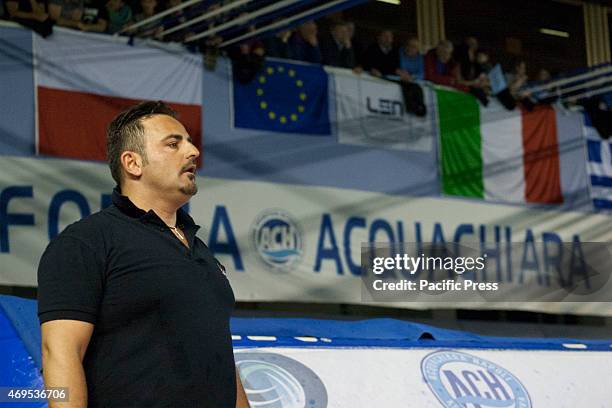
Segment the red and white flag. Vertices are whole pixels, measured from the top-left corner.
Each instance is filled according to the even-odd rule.
[[[200,55],[189,53],[183,50],[148,46],[128,46],[126,38],[119,38],[102,35],[87,34],[60,29],[47,39],[34,35],[35,74],[37,121],[37,154],[86,160],[106,160],[106,127],[117,114],[128,107],[144,100],[161,100],[169,104],[176,112],[197,146],[201,150],[202,132],[202,59]]]

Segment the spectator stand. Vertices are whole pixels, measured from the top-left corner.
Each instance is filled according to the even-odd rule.
[[[272,35],[277,32],[295,27],[306,21],[348,8],[364,2],[364,0],[337,0],[330,2],[315,0],[285,0],[278,2],[266,1],[239,0],[210,10],[211,2],[199,0],[190,0],[125,28],[121,33],[130,32],[155,21],[159,21],[177,11],[193,7],[192,13],[187,9],[187,20],[182,23],[160,33],[162,38],[170,34],[179,32],[185,34],[181,40],[187,44],[216,35],[225,40],[219,47],[225,47],[239,42],[264,35]],[[257,26],[255,31],[245,33],[246,29],[253,25]],[[201,14],[202,9],[210,8],[208,12]]]

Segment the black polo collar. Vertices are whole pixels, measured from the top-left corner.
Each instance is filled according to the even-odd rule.
[[[112,202],[120,211],[129,217],[151,222],[165,226],[166,225],[163,221],[153,210],[145,211],[137,207],[128,197],[121,194],[120,187],[116,186],[113,190],[112,195]],[[177,211],[177,226],[182,229],[193,229],[191,228],[199,229],[199,225],[196,225],[192,217],[185,211],[181,207]]]

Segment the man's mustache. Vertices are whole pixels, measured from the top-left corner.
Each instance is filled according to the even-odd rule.
[[[181,169],[181,173],[187,172],[187,171],[191,172],[195,174],[197,166],[196,165],[195,161],[186,165]]]

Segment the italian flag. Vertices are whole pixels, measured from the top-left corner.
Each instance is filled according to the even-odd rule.
[[[447,195],[478,198],[498,202],[556,204],[564,202],[565,185],[575,191],[581,175],[562,174],[559,145],[560,133],[566,131],[565,140],[574,136],[568,133],[579,132],[572,123],[579,120],[578,115],[570,115],[559,124],[558,114],[552,106],[539,106],[530,112],[518,110],[506,111],[495,101],[491,101],[490,108],[483,108],[471,94],[437,88],[436,90],[440,138],[440,162],[443,193]],[[579,158],[582,152],[576,151],[574,155]],[[562,176],[567,177],[565,184]]]

